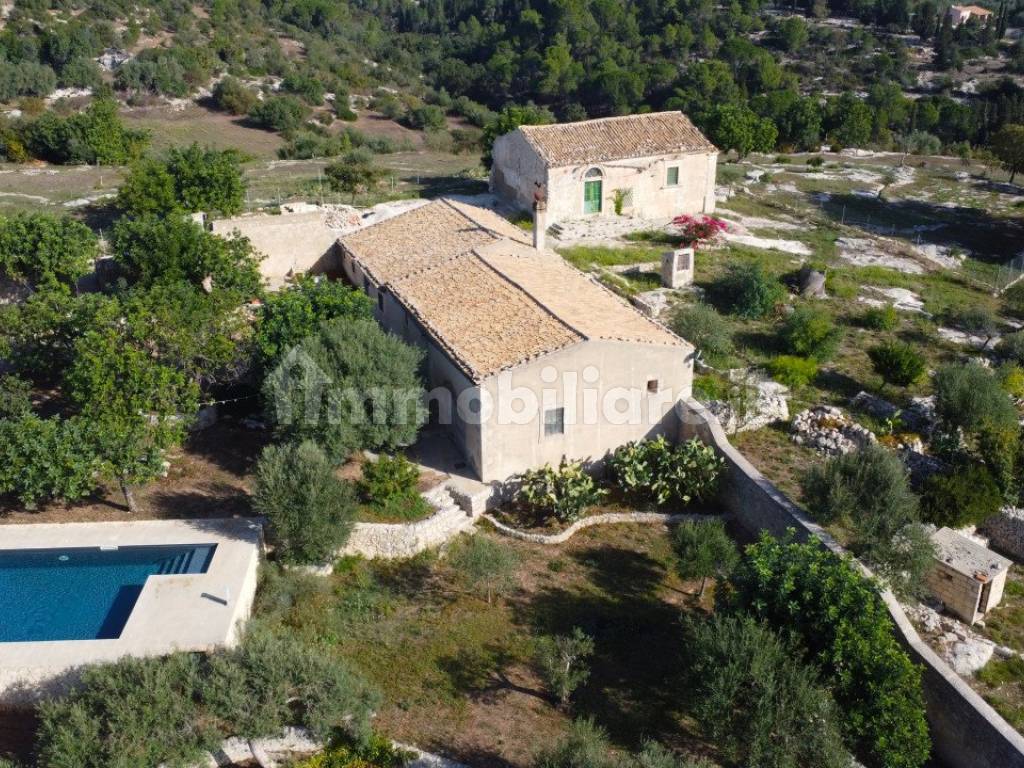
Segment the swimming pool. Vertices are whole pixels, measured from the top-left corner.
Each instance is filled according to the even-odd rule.
[[[191,544],[182,546],[156,545],[46,549],[0,550],[0,642],[106,639],[119,637],[148,578],[153,576],[206,573],[214,554],[217,544]]]

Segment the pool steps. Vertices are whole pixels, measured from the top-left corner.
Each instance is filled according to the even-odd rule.
[[[207,567],[213,547],[209,545],[199,545],[178,554],[172,558],[167,559],[162,563],[157,575],[174,575],[203,573]]]

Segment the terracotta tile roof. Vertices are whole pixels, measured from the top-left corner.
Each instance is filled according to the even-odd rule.
[[[408,309],[452,359],[474,382],[591,338],[678,347],[681,355],[693,350],[690,345],[552,253],[533,250],[524,232],[491,211],[446,200],[440,200],[370,227],[339,241],[355,260]]]
[[[661,325],[642,314],[620,297],[569,264],[558,255],[550,252],[539,252],[533,248],[509,241],[504,241],[477,248],[476,253],[481,259],[586,338],[622,341],[685,347],[687,343]]]
[[[583,337],[533,300],[530,296],[502,277],[472,252],[446,261],[438,267],[407,276],[389,285],[389,289],[419,321],[433,338],[474,381],[479,381],[494,373],[551,352],[583,341]]]
[[[435,265],[440,261],[468,252],[475,246],[507,238],[526,243],[530,242],[530,236],[504,218],[489,210],[446,199],[441,199],[339,239],[341,246],[356,258],[377,284],[386,284],[399,277]]]
[[[716,152],[718,151],[682,112],[673,111],[625,116],[549,125],[523,126],[518,128],[548,166],[576,165],[637,157],[646,157],[679,152]]]

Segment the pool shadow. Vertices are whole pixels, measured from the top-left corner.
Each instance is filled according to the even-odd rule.
[[[112,602],[111,606],[97,634],[96,639],[118,639],[142,591],[143,585],[126,585],[120,587]]]

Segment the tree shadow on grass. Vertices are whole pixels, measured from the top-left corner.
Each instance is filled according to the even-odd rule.
[[[248,429],[228,422],[216,424],[208,429],[191,432],[185,444],[185,448],[188,453],[201,457],[229,473],[238,477],[244,477],[252,471],[259,456],[263,449],[270,441],[270,431]]]
[[[488,191],[487,181],[466,176],[451,175],[443,176],[428,176],[408,177],[401,179],[406,183],[419,185],[422,191],[420,196],[430,199],[456,194],[465,195],[474,195],[483,194]]]
[[[454,689],[460,693],[485,700],[493,700],[507,692],[515,692],[543,700],[548,701],[549,697],[544,691],[518,684],[509,678],[508,669],[519,661],[513,657],[505,646],[495,643],[489,643],[480,648],[463,648],[453,655],[439,659],[438,666],[445,672]]]
[[[170,490],[166,491],[156,490],[140,498],[140,504],[149,507],[155,513],[155,517],[168,519],[187,518],[218,518],[254,516],[249,495],[242,489],[226,483],[206,483],[202,488],[179,491]]]
[[[1019,244],[1024,238],[1024,223],[1011,217],[996,216],[983,209],[963,206],[948,206],[925,201],[905,199],[895,200],[846,194],[831,196],[821,209],[834,221],[839,221],[870,233],[891,236],[908,244],[930,244],[959,247],[970,252],[974,257],[984,261],[999,263],[1015,256],[1020,250]]]
[[[588,570],[593,589],[571,590],[560,587],[545,588],[517,607],[517,621],[532,628],[538,634],[568,634],[576,626],[594,637],[596,651],[590,661],[591,677],[574,696],[574,716],[594,718],[620,746],[636,749],[644,737],[679,739],[679,721],[688,706],[680,674],[685,664],[680,608],[665,601],[659,594],[665,573],[663,565],[644,553],[611,546],[587,548],[572,555]]]

